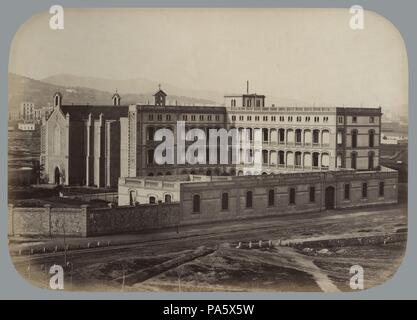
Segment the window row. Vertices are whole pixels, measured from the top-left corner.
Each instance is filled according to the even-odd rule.
[[[277,205],[276,198],[276,194],[274,189],[269,189],[267,193],[267,207],[273,207]],[[201,213],[201,196],[197,194],[193,196],[193,213]],[[297,198],[296,188],[292,187],[288,189],[288,205],[296,205],[296,196]],[[229,210],[229,193],[223,192],[221,195],[221,210],[225,211]],[[245,195],[245,209],[252,209],[254,204],[252,191],[247,191]],[[316,189],[313,185],[308,188],[308,198],[310,203],[316,202]],[[351,184],[344,184],[344,200],[351,200]],[[368,182],[363,182],[361,186],[361,197],[365,200],[368,196]],[[385,184],[382,180],[378,185],[378,197],[384,197],[385,191]]]
[[[266,122],[270,120],[270,121],[277,122],[275,121],[283,122],[287,121],[288,122],[294,122],[294,118],[296,123],[297,122],[303,122],[303,118],[305,123],[309,123],[313,119],[313,123],[317,123],[321,122],[326,123],[330,120],[328,116],[321,117],[315,116],[316,117],[306,116],[305,117],[299,116],[278,116],[280,117],[274,116],[253,116],[249,115],[247,116],[246,117],[246,121],[252,121],[253,118],[255,122],[259,122],[262,118],[262,121]],[[237,118],[240,122],[245,120],[245,116],[240,116],[232,115],[231,118],[232,121],[237,121]]]
[[[220,115],[213,115],[215,116],[209,115],[182,115],[182,120],[187,122],[190,118],[191,121],[196,121],[197,119],[200,121],[213,121],[213,119],[216,121],[220,121]],[[158,114],[157,113],[156,118],[159,122],[163,120],[163,116],[162,114]],[[149,114],[148,116],[148,120],[151,121],[155,120],[154,114]],[[168,114],[164,116],[166,121],[171,121],[171,119],[172,119],[170,114]]]
[[[352,148],[354,148],[358,147],[358,131],[357,129],[353,129],[351,132],[351,144]],[[375,130],[372,129],[368,131],[368,146],[371,147],[375,147]],[[338,133],[337,141],[338,139],[338,144],[343,144],[342,135],[343,134],[340,130]],[[339,138],[340,135],[340,140]]]
[[[361,198],[365,199],[368,198],[368,184],[367,182],[363,182],[361,185]],[[351,198],[351,185],[349,184],[345,184],[344,187],[344,200],[350,200]],[[385,193],[385,183],[384,181],[380,181],[378,184],[378,197],[384,197]]]

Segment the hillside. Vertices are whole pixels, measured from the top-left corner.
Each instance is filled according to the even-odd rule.
[[[10,73],[9,74],[9,94],[8,98],[9,108],[12,110],[18,107],[21,102],[26,101],[34,102],[36,107],[45,106],[52,102],[52,97],[55,92],[60,91],[63,95],[63,104],[99,104],[110,105],[112,96],[115,91],[110,91],[100,90],[79,85],[75,86],[63,85],[49,83]],[[121,93],[122,99],[122,104],[146,103],[148,101],[153,101],[152,91],[148,93]],[[175,103],[176,100],[180,104],[212,105],[214,102],[210,100],[196,98],[185,96],[168,95],[168,103]],[[136,92],[143,92],[141,89]]]

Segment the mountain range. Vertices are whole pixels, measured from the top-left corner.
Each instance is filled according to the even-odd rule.
[[[93,104],[110,105],[112,96],[117,89],[121,96],[123,105],[152,102],[154,93],[158,90],[160,84],[163,90],[168,94],[167,101],[168,104],[188,105],[219,105],[224,103],[223,96],[231,93],[206,90],[201,90],[189,89],[177,87],[169,83],[159,83],[153,80],[142,78],[138,78],[123,80],[89,77],[85,77],[68,74],[58,74],[40,80],[36,80],[25,76],[9,73],[9,93],[8,100],[10,109],[18,108],[21,102],[26,101],[35,103],[35,107],[39,107],[46,106],[52,102],[53,94],[58,91],[63,94],[63,104]],[[384,120],[396,120],[401,117],[406,117],[408,112],[408,107],[404,105],[398,106],[383,107]],[[268,97],[268,101],[277,105],[284,106],[307,106],[312,104],[310,103],[295,99],[282,97]]]
[[[33,102],[36,108],[51,104],[54,93],[60,91],[63,95],[63,104],[84,104],[111,105],[111,98],[117,88],[121,96],[123,105],[152,102],[153,100],[153,94],[157,91],[158,86],[147,85],[146,89],[134,90],[134,86],[138,86],[140,82],[130,85],[128,80],[120,81],[133,91],[130,93],[117,83],[112,84],[110,79],[109,81],[96,79],[96,81],[90,80],[93,78],[83,78],[65,75],[52,77],[42,80],[36,80],[25,76],[9,73],[8,78],[9,82],[8,99],[9,108],[12,110],[18,108],[21,102]],[[214,101],[207,99],[177,94],[169,94],[167,103],[183,105],[210,105],[219,104]]]

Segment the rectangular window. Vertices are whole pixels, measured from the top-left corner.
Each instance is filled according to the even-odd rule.
[[[368,194],[368,187],[367,183],[363,183],[362,186],[362,198],[367,198]]]
[[[191,118],[192,121],[195,121],[196,120],[196,116],[194,115],[192,115]]]
[[[186,121],[187,121],[188,116],[187,115],[183,115],[183,120]]]
[[[149,116],[148,117],[151,122],[153,119],[153,114],[149,114]]]
[[[196,214],[200,213],[200,195],[194,195],[193,198],[193,213]]]
[[[375,121],[374,117],[372,116],[370,117],[369,118],[369,123],[374,123]]]
[[[343,123],[343,116],[339,116],[338,119],[338,123],[341,124]]]
[[[357,117],[356,116],[352,116],[352,123],[357,123]]]
[[[229,206],[229,200],[228,193],[223,193],[222,196],[222,210],[228,210]]]
[[[310,187],[309,192],[309,201],[311,202],[315,202],[315,187]]]
[[[269,207],[273,207],[275,204],[275,194],[274,189],[270,189],[268,193],[268,205]]]
[[[379,195],[380,197],[384,197],[384,191],[385,185],[383,181],[379,182]]]
[[[247,191],[246,196],[246,208],[252,208],[252,193],[251,191]]]
[[[157,120],[160,121],[162,121],[162,115],[158,114],[157,116]]]
[[[171,115],[166,115],[166,120],[169,121],[171,120]]]
[[[345,184],[344,187],[344,199],[346,200],[350,200],[350,184]]]
[[[296,192],[295,188],[290,188],[289,193],[289,203],[290,205],[294,205],[296,201]]]
[[[200,121],[203,121],[204,119],[204,115],[200,115],[199,118]]]

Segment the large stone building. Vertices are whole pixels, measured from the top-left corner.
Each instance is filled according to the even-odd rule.
[[[380,171],[341,170],[314,172],[283,172],[266,176],[208,176],[190,175],[124,178],[120,178],[118,194],[118,206],[136,206],[140,204],[180,203],[181,221],[208,221],[234,219],[248,217],[258,217],[263,215],[314,212],[331,209],[339,209],[397,203],[398,191],[397,171],[383,167]]]
[[[103,187],[116,187],[119,177],[125,177],[196,174],[203,175],[252,175],[299,171],[314,171],[352,169],[368,171],[379,170],[379,152],[381,117],[381,108],[323,107],[285,107],[267,106],[263,95],[247,93],[242,95],[226,96],[224,106],[183,106],[166,104],[166,93],[160,89],[155,95],[155,104],[121,105],[121,97],[116,93],[108,106],[77,105],[64,105],[62,95],[58,92],[54,97],[54,110],[42,126],[41,161],[44,165],[46,177],[49,183]],[[156,164],[154,160],[155,147],[161,142],[154,141],[154,134],[158,129],[165,128],[171,129],[174,134],[176,147],[177,125],[178,121],[184,121],[186,129],[200,128],[206,133],[210,129],[236,129],[239,134],[259,146],[251,150],[243,150],[238,152],[260,153],[261,165],[251,165],[247,163],[210,164],[206,163],[191,164]],[[248,155],[242,154],[240,159],[245,159]],[[259,136],[262,141],[256,141]]]
[[[265,96],[247,92],[241,95],[226,96],[224,106],[183,106],[166,104],[166,92],[158,90],[153,104],[121,105],[121,97],[117,93],[113,95],[111,104],[104,106],[78,105],[64,105],[62,94],[55,94],[52,113],[42,126],[41,137],[41,160],[47,180],[52,184],[77,185],[103,187],[118,187],[118,207],[80,209],[80,224],[88,223],[84,234],[103,234],[141,230],[153,228],[266,216],[397,203],[398,195],[398,172],[379,165],[381,133],[381,108],[327,107],[286,107],[266,106]],[[212,158],[212,153],[207,153],[194,164],[179,162],[177,151],[195,144],[194,135],[185,140],[178,124],[184,125],[186,131],[203,132],[203,150],[214,143],[210,139],[211,129],[220,129],[227,133],[235,132],[240,139],[227,136],[216,148],[215,160],[219,160],[221,147],[225,146],[227,161],[235,150],[239,156],[235,162],[206,163],[207,158]],[[156,154],[161,142],[154,137],[158,129],[171,129],[175,161],[169,164],[156,163]],[[50,217],[51,212],[45,210],[44,215]]]

